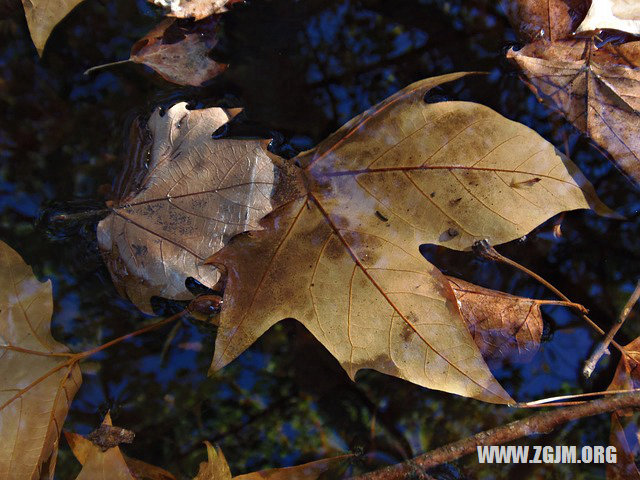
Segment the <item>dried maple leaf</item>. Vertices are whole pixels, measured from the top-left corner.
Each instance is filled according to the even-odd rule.
[[[118,427],[113,427],[111,418],[108,412],[97,432],[104,432],[97,443],[78,434],[64,431],[65,437],[71,448],[74,455],[83,466],[82,470],[77,479],[88,480],[98,479],[149,480],[175,480],[174,476],[169,472],[161,468],[124,455],[118,446],[120,442],[130,443],[131,436],[122,437],[122,432],[130,432]],[[104,438],[109,438],[110,444],[105,446]],[[122,441],[112,441],[118,438]]]
[[[189,24],[185,26],[180,20],[168,19],[162,22],[144,37],[133,45],[130,58],[134,62],[143,64],[150,67],[163,77],[167,81],[181,85],[199,86],[223,72],[228,65],[218,63],[207,55],[218,42],[217,32],[219,20],[219,16],[214,16]]]
[[[448,280],[419,254],[419,244],[433,243],[464,250],[485,237],[494,245],[520,237],[546,219],[563,210],[594,207],[602,213],[610,212],[596,198],[592,187],[573,164],[531,129],[505,118],[485,106],[466,102],[425,103],[422,96],[432,87],[467,75],[459,72],[417,82],[355,118],[314,149],[297,157],[308,192],[280,207],[261,221],[263,230],[237,236],[207,261],[226,269],[225,303],[222,309],[212,365],[213,372],[231,362],[277,321],[289,317],[297,319],[335,356],[352,379],[361,368],[371,368],[423,386],[498,403],[511,402],[510,397],[493,378],[464,323]]]
[[[584,17],[589,7],[589,2],[584,0],[508,0],[506,4],[508,16],[520,38],[529,42],[543,39],[553,41],[565,39],[571,35]]]
[[[638,440],[640,414],[629,411],[617,411],[612,413],[611,420],[611,427],[609,444],[616,447],[617,463],[607,465],[607,480],[621,480],[640,479],[640,472],[635,462],[635,455],[640,452],[640,446]],[[623,347],[628,355],[622,355],[612,381],[607,390],[627,390],[640,388],[640,337],[636,339]]]
[[[486,360],[510,359],[525,362],[531,360],[539,348],[543,327],[543,323],[539,300],[514,296],[501,292],[481,287],[457,278],[447,277],[450,282],[458,302],[458,306],[475,342]]]
[[[164,7],[168,9],[167,15],[179,18],[192,18],[201,19],[214,14],[218,14],[227,11],[227,7],[237,3],[241,3],[245,0],[147,0],[151,3]]]
[[[640,3],[636,0],[592,0],[591,6],[584,20],[577,29],[577,32],[589,31],[603,29],[614,29],[638,35],[640,32]]]
[[[145,312],[151,312],[150,299],[153,295],[178,300],[192,298],[185,286],[186,277],[192,277],[206,285],[213,286],[219,277],[215,268],[201,264],[213,251],[218,250],[235,234],[258,227],[258,220],[273,209],[286,182],[280,181],[280,190],[273,188],[277,179],[281,180],[287,175],[273,162],[279,162],[266,151],[263,140],[214,139],[211,134],[230,119],[230,113],[220,108],[189,110],[184,102],[171,107],[162,117],[160,108],[153,113],[148,123],[152,146],[141,148],[125,171],[119,200],[111,206],[112,213],[98,224],[98,241],[115,284],[119,290]],[[148,162],[147,168],[140,168],[139,162]]]
[[[599,49],[595,48],[591,40],[573,40],[553,43],[541,42],[532,43],[517,51],[511,49],[506,56],[516,62],[526,78],[526,83],[540,100],[559,110],[573,125],[607,150],[621,170],[637,182],[640,181],[640,69],[640,42],[632,42],[619,45],[608,44]]]
[[[0,457],[0,479],[39,479],[52,478],[56,462],[60,430],[73,398],[81,383],[80,368],[76,365],[67,365],[67,348],[53,339],[50,332],[50,326],[53,304],[50,282],[41,283],[35,278],[31,269],[14,250],[0,240]]]
[[[54,27],[76,7],[83,0],[22,0],[26,18],[32,40],[37,50],[39,56],[42,56],[45,45]]]

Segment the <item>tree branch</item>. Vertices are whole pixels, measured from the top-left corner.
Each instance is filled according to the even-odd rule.
[[[583,374],[586,378],[590,377],[601,357],[606,353],[608,353],[608,348],[614,337],[627,318],[633,307],[640,297],[640,281],[638,281],[634,290],[621,312],[616,323],[613,326],[585,364],[583,370]]]
[[[351,479],[352,480],[400,480],[413,472],[425,474],[427,470],[443,463],[450,462],[466,455],[476,452],[478,446],[503,444],[530,435],[548,433],[559,426],[573,420],[627,408],[640,408],[640,392],[633,392],[620,394],[557,410],[539,413],[530,417],[482,432],[423,454],[408,461],[368,473]]]

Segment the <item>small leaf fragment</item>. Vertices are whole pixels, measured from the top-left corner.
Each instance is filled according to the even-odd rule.
[[[217,447],[212,446],[209,442],[205,441],[207,451],[208,461],[200,463],[199,471],[194,480],[232,480],[232,475],[227,462],[221,450]]]
[[[111,438],[117,440],[107,447],[102,439],[97,443],[78,434],[64,431],[65,437],[70,446],[75,457],[84,466],[77,479],[88,480],[93,478],[106,480],[111,478],[127,480],[131,478],[138,480],[175,480],[174,476],[169,472],[159,467],[128,457],[122,453],[117,445],[122,442],[117,441],[118,433],[129,431],[118,427],[113,427],[109,412],[96,432],[111,432],[117,435],[107,435]],[[125,443],[129,443],[128,438],[125,438]]]
[[[168,9],[167,15],[178,18],[190,18],[201,19],[211,15],[223,13],[227,11],[227,7],[237,3],[241,3],[245,0],[147,0],[151,3]]]

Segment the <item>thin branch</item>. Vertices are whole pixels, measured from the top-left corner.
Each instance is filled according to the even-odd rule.
[[[554,286],[546,280],[536,273],[497,252],[485,239],[474,243],[474,250],[480,255],[488,259],[506,264],[520,270],[536,280],[550,290],[556,295],[565,301],[570,302],[572,301]],[[581,312],[581,317],[598,333],[603,335],[606,333],[600,327],[583,312]],[[614,341],[610,343],[622,353],[628,355],[625,351],[624,348]]]
[[[547,412],[542,412],[521,420],[515,421],[499,427],[482,432],[423,454],[408,461],[368,473],[351,479],[352,480],[398,480],[406,478],[412,472],[426,473],[429,469],[444,463],[453,461],[466,455],[476,452],[478,446],[500,445],[530,435],[548,433],[561,425],[573,420],[627,408],[640,408],[640,392],[633,392],[620,394],[569,407]]]
[[[637,302],[640,297],[640,279],[637,283],[635,288],[621,312],[616,323],[612,327],[593,353],[589,359],[585,363],[583,370],[583,375],[587,378],[589,378],[593,372],[599,360],[608,350],[609,344],[612,343],[614,337],[628,317],[633,307]]]

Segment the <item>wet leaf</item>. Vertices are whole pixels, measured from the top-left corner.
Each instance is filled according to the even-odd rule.
[[[584,0],[508,0],[506,4],[508,15],[520,38],[528,42],[539,40],[557,41],[569,37],[575,30],[585,16],[589,7],[589,2]]]
[[[613,29],[635,34],[640,34],[640,3],[636,0],[592,0],[591,6],[584,20],[577,29],[577,32],[605,29]]]
[[[133,164],[126,168],[119,199],[112,207],[112,213],[98,224],[98,241],[115,284],[119,290],[145,312],[151,312],[150,296],[182,300],[193,298],[185,286],[185,280],[190,276],[207,286],[213,286],[218,279],[218,273],[213,267],[201,264],[214,251],[219,250],[234,234],[258,227],[258,220],[271,210],[278,192],[274,188],[275,181],[284,174],[275,166],[264,146],[263,140],[214,139],[211,134],[225,124],[233,115],[220,108],[189,110],[184,102],[171,107],[162,117],[159,109],[154,112],[148,123],[151,136],[151,147],[140,148],[141,155],[129,159]],[[140,163],[149,162],[146,167]]]
[[[543,323],[539,301],[533,299],[520,297],[481,287],[453,277],[447,277],[451,284],[463,317],[476,344],[479,348],[485,360],[497,360],[508,359],[523,362],[530,361],[538,350],[543,330]]]
[[[635,462],[635,457],[640,451],[640,445],[638,441],[640,414],[629,411],[615,411],[611,417],[611,428],[609,444],[616,447],[617,457],[617,463],[607,465],[607,480],[623,480],[640,479],[640,473]],[[636,339],[623,347],[630,358],[625,355],[621,356],[618,366],[608,390],[626,390],[640,388],[640,338]]]
[[[540,99],[559,111],[578,129],[589,136],[609,153],[619,168],[636,182],[640,181],[640,104],[638,100],[640,89],[640,42],[632,42],[619,45],[608,44],[597,50],[591,40],[571,40],[551,43],[539,42],[529,44],[519,51],[511,50],[506,55],[516,62],[526,78],[525,82]]]
[[[211,15],[226,12],[228,7],[236,3],[241,3],[245,0],[147,0],[151,3],[164,7],[168,9],[168,16],[180,18],[192,18],[201,19]]]
[[[219,21],[219,16],[213,16],[203,20],[185,25],[179,20],[169,19],[162,22],[132,47],[130,59],[134,62],[149,66],[159,74],[167,81],[181,85],[199,86],[223,72],[228,65],[215,62],[209,57],[209,53],[218,41],[217,33]]]
[[[238,236],[207,261],[227,268],[225,294],[212,365],[213,372],[233,360],[274,324],[284,318],[296,318],[332,353],[353,380],[358,369],[370,368],[428,387],[500,404],[512,401],[491,375],[462,318],[450,282],[418,253],[420,243],[433,243],[464,250],[483,237],[496,244],[518,238],[554,214],[564,210],[593,207],[602,213],[608,213],[575,165],[529,128],[511,121],[482,105],[464,102],[424,103],[423,96],[431,87],[466,75],[460,73],[431,78],[411,85],[351,121],[311,151],[298,157],[309,192],[282,206],[260,222],[264,230]]]
[[[55,26],[75,8],[83,0],[22,0],[26,18],[32,40],[37,50],[39,56],[42,56],[45,45],[49,37]]]
[[[33,479],[53,478],[57,455],[60,432],[72,400],[81,383],[81,374],[78,366],[67,363],[68,357],[63,354],[70,351],[63,345],[55,341],[51,335],[50,328],[53,305],[50,281],[40,283],[34,276],[32,270],[12,248],[0,241],[0,446],[0,478]]]
[[[77,478],[85,480],[94,479],[113,479],[158,480],[176,480],[172,474],[161,468],[124,455],[118,447],[119,441],[113,442],[107,447],[104,442],[95,442],[78,434],[64,431],[65,437],[71,448],[74,455],[83,466],[81,473]],[[122,431],[129,432],[119,427],[113,427],[110,415],[108,412],[101,425],[95,432],[112,432],[108,437],[112,439],[119,437]],[[130,443],[127,436],[123,443]]]

